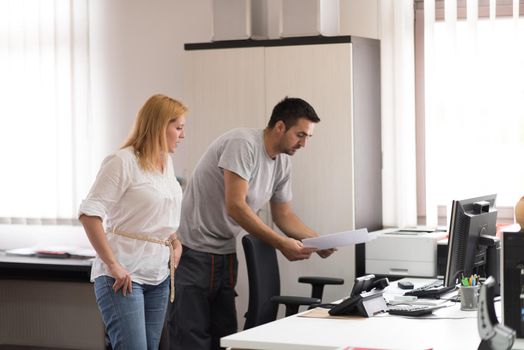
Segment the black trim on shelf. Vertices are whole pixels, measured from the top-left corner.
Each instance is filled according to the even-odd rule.
[[[0,267],[0,280],[22,280],[54,282],[75,282],[90,283],[90,271],[74,270],[57,270],[41,268],[35,270],[19,268],[20,267]]]
[[[185,50],[196,50],[219,49],[237,48],[256,47],[266,47],[283,46],[304,45],[330,44],[339,43],[351,43],[351,36],[305,36],[303,37],[293,37],[277,39],[253,40],[255,39],[231,40],[197,43],[187,43],[183,46]]]
[[[64,259],[64,261],[59,263],[53,261],[57,259],[49,259],[33,257],[23,257],[9,256],[6,260],[5,253],[0,253],[0,280],[28,280],[51,281],[76,282],[90,282],[91,265],[92,261],[88,259]]]

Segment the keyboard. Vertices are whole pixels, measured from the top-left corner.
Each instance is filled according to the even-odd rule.
[[[414,305],[405,304],[401,305],[390,306],[387,310],[387,312],[392,315],[411,316],[423,316],[431,314],[435,310],[446,306],[440,305],[436,306],[426,305]]]
[[[415,296],[419,298],[430,298],[439,299],[443,295],[448,293],[454,290],[456,286],[451,286],[447,287],[443,286],[443,280],[437,280],[433,282],[423,286],[404,293],[405,296]]]

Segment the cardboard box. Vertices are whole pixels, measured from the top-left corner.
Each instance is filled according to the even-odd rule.
[[[251,2],[251,39],[276,39],[280,38],[282,27],[282,0],[256,0]]]
[[[213,32],[212,41],[232,40],[239,40],[251,38],[251,0],[213,0]]]
[[[311,36],[316,36],[320,35],[327,36],[337,36],[340,32],[340,5],[339,0],[283,0],[282,25],[282,37]]]

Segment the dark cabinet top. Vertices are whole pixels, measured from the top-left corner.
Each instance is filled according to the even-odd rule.
[[[235,48],[258,47],[285,46],[300,45],[313,45],[324,44],[347,43],[351,43],[351,36],[307,36],[303,37],[292,37],[276,39],[256,40],[252,39],[236,40],[229,40],[198,43],[186,43],[184,46],[185,50],[197,50],[218,49]]]

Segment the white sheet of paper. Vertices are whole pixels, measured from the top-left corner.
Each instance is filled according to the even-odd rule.
[[[367,228],[351,231],[347,231],[336,233],[324,235],[318,237],[305,239],[301,241],[305,247],[310,247],[320,249],[327,249],[368,242],[376,237],[376,233],[368,233]]]
[[[8,255],[14,255],[27,256],[31,256],[35,255],[35,250],[32,248],[18,248],[14,249],[7,250],[4,252]]]

